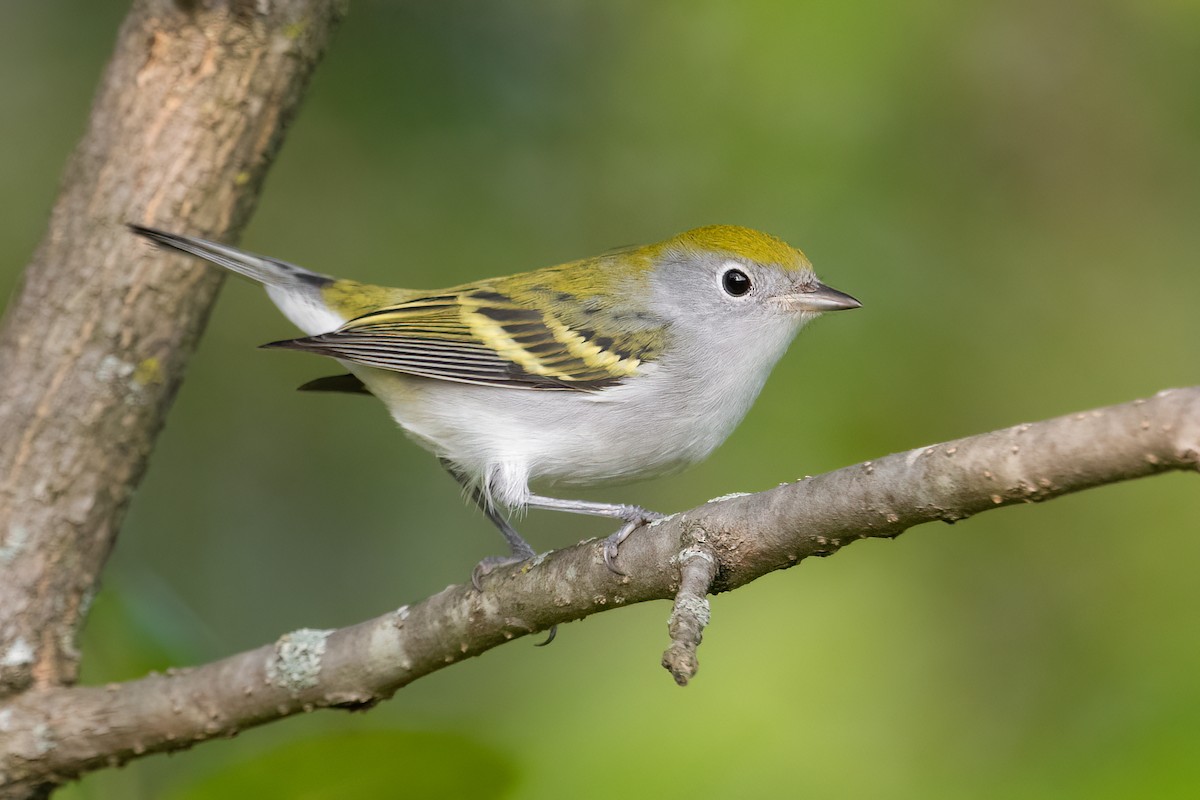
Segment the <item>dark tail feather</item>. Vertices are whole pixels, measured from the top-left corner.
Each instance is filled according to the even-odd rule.
[[[289,349],[303,351],[311,351],[312,348],[307,346],[307,339],[310,337],[301,337],[299,338],[289,339],[265,343],[259,346],[260,349]]]
[[[247,252],[231,246],[199,238],[176,234],[132,223],[127,223],[128,229],[164,248],[181,252],[206,260],[270,287],[295,287],[322,288],[335,279],[279,260]]]
[[[351,374],[343,374],[314,379],[298,387],[298,391],[335,392],[355,394],[371,394],[359,378]]]

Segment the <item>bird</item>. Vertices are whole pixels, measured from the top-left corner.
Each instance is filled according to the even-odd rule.
[[[602,542],[603,561],[614,574],[625,574],[618,564],[619,548],[630,532],[663,516],[635,505],[564,499],[540,493],[544,487],[624,484],[675,473],[706,458],[740,423],[799,330],[822,313],[861,307],[860,301],[819,281],[805,253],[770,234],[733,224],[698,227],[651,245],[622,248],[571,262],[436,290],[389,288],[334,277],[206,239],[130,223],[129,229],[163,248],[194,256],[264,285],[268,297],[305,336],[262,344],[335,358],[350,373],[317,379],[299,388],[312,391],[367,392],[382,401],[405,434],[436,457],[505,538],[510,553],[481,559],[470,575],[477,591],[492,571],[536,556],[505,515],[538,508],[618,519],[621,527]]]

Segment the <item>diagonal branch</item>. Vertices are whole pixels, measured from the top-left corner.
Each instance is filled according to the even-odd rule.
[[[165,265],[128,236],[122,222],[173,224],[186,217],[192,229],[227,240],[246,222],[269,166],[342,11],[342,0],[214,0],[205,3],[164,0],[136,0],[123,24],[96,95],[87,130],[69,161],[48,228],[0,325],[0,543],[0,697],[74,681],[79,658],[74,643],[101,570],[219,286],[218,276],[194,265]]]
[[[0,774],[13,786],[61,780],[149,753],[184,749],[196,743],[314,708],[365,708],[420,677],[524,635],[620,606],[655,599],[677,598],[671,626],[673,644],[663,661],[682,684],[695,673],[695,649],[708,616],[704,593],[728,591],[811,556],[827,556],[860,538],[895,537],[912,526],[936,520],[954,522],[991,508],[1040,501],[1088,488],[1174,470],[1196,471],[1200,465],[1200,387],[1163,391],[1154,397],[911,450],[755,494],[716,500],[635,531],[621,550],[621,565],[630,575],[617,577],[605,567],[600,544],[590,541],[536,558],[532,563],[488,576],[482,593],[456,584],[425,600],[362,623],[334,631],[298,630],[269,645],[202,666],[106,687],[37,688],[0,704]]]

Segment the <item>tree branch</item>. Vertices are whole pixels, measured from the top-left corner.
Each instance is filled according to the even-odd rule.
[[[86,132],[68,164],[47,232],[26,270],[20,292],[8,308],[0,334],[0,552],[0,696],[73,682],[78,669],[74,642],[101,570],[220,283],[214,271],[149,253],[122,226],[127,220],[178,228],[180,221],[214,238],[229,238],[247,219],[264,176],[340,13],[341,0],[302,0],[179,2],[137,0],[121,28],[112,58],[102,78]]]
[[[1195,470],[1200,459],[1200,389],[1175,390],[1141,401],[911,451],[754,495],[714,501],[637,531],[623,546],[620,565],[633,577],[613,576],[593,541],[536,558],[530,565],[490,575],[481,594],[462,584],[376,619],[336,631],[298,630],[267,646],[210,664],[105,687],[72,687],[78,659],[73,643],[96,581],[220,282],[209,269],[148,256],[121,227],[127,220],[176,228],[183,219],[194,232],[229,241],[245,221],[288,122],[341,13],[341,0],[135,0],[99,88],[86,135],[70,161],[49,226],[0,329],[0,635],[0,797],[40,795],[68,778],[150,753],[175,750],[316,707],[369,707],[417,678],[526,634],[621,605],[675,597],[664,664],[681,684],[696,673],[696,651],[708,618],[707,593],[727,591],[813,555],[824,556],[859,538],[896,535],[914,525],[938,519],[951,522],[1000,505],[1043,500],[1080,489],[1174,469]]]
[[[386,698],[418,678],[513,639],[623,605],[676,597],[670,629],[673,642],[663,661],[681,684],[695,674],[695,650],[708,615],[704,593],[728,591],[811,556],[828,556],[859,538],[894,537],[913,526],[932,521],[954,522],[994,507],[1045,500],[1088,488],[1174,470],[1200,469],[1200,387],[1163,391],[1150,398],[915,449],[751,495],[722,498],[639,529],[623,545],[619,561],[629,576],[616,576],[605,567],[599,542],[589,541],[488,576],[481,594],[467,584],[451,586],[423,601],[351,627],[333,631],[298,630],[266,646],[200,667],[103,687],[37,688],[0,704],[0,771],[13,786],[60,780],[153,752],[178,750],[295,713],[326,707],[364,708]]]

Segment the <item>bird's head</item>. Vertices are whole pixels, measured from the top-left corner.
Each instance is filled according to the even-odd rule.
[[[857,308],[862,304],[853,297],[819,282],[805,253],[777,238],[749,228],[729,225],[714,225],[691,230],[648,248],[651,262],[650,279],[655,310],[678,321],[685,318],[715,329],[731,325],[740,330],[762,325],[795,329],[824,312]]]

